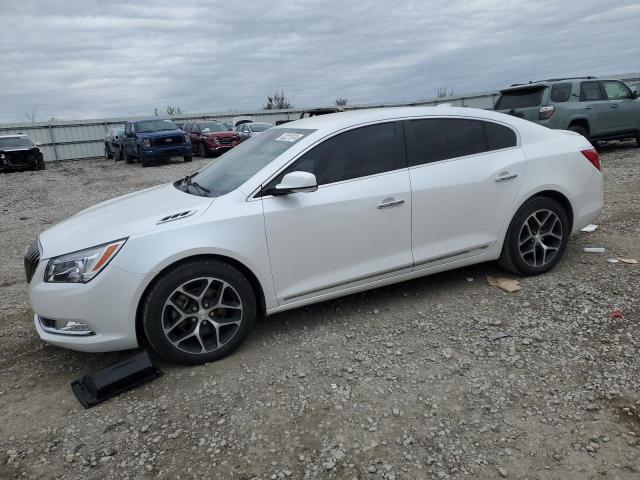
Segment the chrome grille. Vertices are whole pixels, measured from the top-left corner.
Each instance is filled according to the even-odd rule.
[[[30,282],[33,276],[38,265],[40,259],[40,255],[37,238],[27,249],[24,256],[24,264],[25,272],[27,283],[31,283]]]

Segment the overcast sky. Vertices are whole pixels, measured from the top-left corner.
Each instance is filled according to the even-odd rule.
[[[636,0],[625,1],[493,0],[451,1],[405,0],[401,1],[244,0],[232,1],[138,0],[127,2],[79,0],[0,0],[0,122],[26,121],[26,115],[35,112],[37,122],[53,116],[64,120],[153,114],[155,106],[161,111],[174,104],[189,113],[257,110],[264,104],[267,93],[282,90],[296,107],[331,105],[337,97],[346,97],[351,104],[434,98],[437,88],[445,85],[459,93],[490,91],[512,83],[556,76],[640,72],[640,3]]]

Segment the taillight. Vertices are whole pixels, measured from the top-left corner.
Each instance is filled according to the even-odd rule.
[[[601,167],[599,155],[597,151],[593,148],[589,149],[581,150],[581,152],[589,161],[592,165],[600,171]]]
[[[552,105],[548,105],[546,106],[541,106],[539,110],[539,119],[549,119],[553,114],[556,108]]]

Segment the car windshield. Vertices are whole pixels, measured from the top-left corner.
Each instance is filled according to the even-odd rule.
[[[535,88],[526,88],[504,91],[500,97],[496,106],[496,110],[501,110],[521,108],[536,107],[540,105],[545,87],[537,87]]]
[[[302,139],[315,131],[308,129],[291,129],[278,128],[269,131],[246,141],[221,156],[218,161],[209,165],[195,174],[192,180],[209,190],[209,196],[217,197],[228,193],[234,190],[253,176],[283,153]],[[181,183],[177,181],[176,186],[182,190]],[[196,191],[185,189],[190,193]]]
[[[250,128],[252,132],[262,132],[271,128],[273,124],[267,123],[254,123],[250,125]]]
[[[201,129],[202,132],[208,132],[227,131],[227,127],[224,124],[215,122],[209,122],[205,123],[200,123],[199,125]]]
[[[33,145],[32,141],[27,137],[6,137],[4,138],[0,138],[0,148],[5,148],[26,147],[32,147]]]
[[[135,131],[141,133],[151,132],[165,130],[173,130],[177,129],[176,125],[170,120],[148,120],[146,121],[140,121],[135,124]]]

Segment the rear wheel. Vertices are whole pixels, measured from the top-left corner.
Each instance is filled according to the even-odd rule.
[[[133,158],[126,151],[123,151],[123,156],[125,163],[129,164],[133,163]]]
[[[206,146],[203,141],[200,146],[200,154],[201,158],[206,158],[207,156],[207,150]]]
[[[560,260],[565,250],[570,233],[570,226],[567,213],[557,201],[547,197],[533,197],[523,204],[514,216],[509,226],[498,263],[503,268],[517,274],[524,275],[536,275],[544,273],[553,268]]]
[[[142,320],[145,334],[153,349],[164,358],[181,363],[192,364],[206,363],[225,357],[241,344],[249,333],[255,321],[257,311],[255,294],[248,279],[238,270],[226,263],[215,260],[187,261],[170,270],[159,279],[149,293],[143,305]]]
[[[185,162],[191,162],[192,160],[192,155],[186,155],[183,157],[184,161]]]
[[[105,157],[106,159],[110,159],[113,158],[113,155],[108,144],[106,142],[105,144]]]
[[[584,137],[588,139],[589,139],[588,133],[586,129],[583,126],[579,125],[572,125],[570,126],[569,126],[568,130],[578,133]]]
[[[43,156],[41,155],[39,155],[37,161],[37,169],[40,170],[45,170],[46,168]]]
[[[640,147],[640,130],[636,132],[636,141],[639,147]]]

